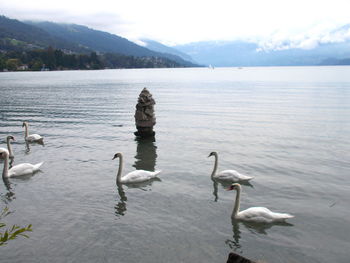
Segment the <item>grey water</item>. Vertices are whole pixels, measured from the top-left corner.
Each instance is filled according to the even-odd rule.
[[[28,239],[20,237],[0,248],[0,262],[226,262],[229,252],[235,252],[251,259],[272,263],[291,262],[349,262],[350,247],[350,67],[295,67],[158,69],[0,73],[0,147],[5,147],[5,137],[11,133],[17,139],[13,144],[15,165],[24,162],[36,163],[44,161],[41,172],[21,179],[10,179],[10,185],[0,182],[0,209],[8,207],[12,213],[2,220],[9,225],[34,225]],[[232,169],[254,177],[250,185],[242,185],[241,210],[253,206],[264,206],[274,211],[292,213],[296,217],[281,225],[260,225],[235,222],[230,219],[236,192],[225,190],[226,185],[210,180],[214,160],[207,157],[212,150],[219,153],[219,170]],[[155,110],[157,120],[155,140],[140,141],[135,138],[134,114],[138,96],[144,87],[148,88],[156,101]],[[119,162],[111,159],[117,151],[124,154],[124,173],[137,169],[161,170],[160,179],[147,184],[117,187],[115,181]],[[34,144],[25,147],[22,121],[28,121],[30,133],[37,133],[44,136],[45,146]]]

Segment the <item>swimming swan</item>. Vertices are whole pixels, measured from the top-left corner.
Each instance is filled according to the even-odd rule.
[[[41,144],[43,144],[43,137],[38,134],[33,134],[29,135],[28,122],[23,122],[22,127],[25,127],[25,138],[26,142],[37,142]]]
[[[123,176],[121,175],[123,166],[123,158],[122,153],[116,153],[113,158],[112,160],[119,158],[119,167],[116,180],[118,185],[119,184],[138,183],[144,182],[156,177],[161,172],[160,170],[152,172],[143,170],[136,170],[127,174]]]
[[[216,173],[218,165],[218,156],[217,152],[211,152],[208,157],[213,156],[215,157],[215,162],[213,171],[211,176],[213,180],[214,179],[223,180],[233,182],[248,181],[254,178],[254,177],[244,175],[234,170],[225,170],[218,173]]]
[[[240,200],[241,188],[240,184],[236,183],[234,183],[226,190],[235,190],[237,191],[235,203],[233,211],[231,215],[232,219],[240,220],[249,222],[266,223],[283,222],[287,219],[295,217],[294,216],[286,213],[279,213],[273,212],[268,209],[264,207],[252,207],[242,211],[239,211],[240,207]]]
[[[33,165],[29,163],[24,163],[16,165],[9,169],[9,154],[8,150],[4,148],[0,148],[0,156],[4,158],[4,166],[2,176],[3,178],[14,177],[25,175],[29,175],[34,173],[40,169],[40,167],[43,163],[43,162]]]

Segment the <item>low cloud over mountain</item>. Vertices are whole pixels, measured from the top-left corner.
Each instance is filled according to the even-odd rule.
[[[304,65],[322,65],[332,61],[332,65],[337,63],[338,59],[343,61],[350,58],[350,24],[331,30],[318,30],[314,29],[309,32],[291,37],[279,32],[277,32],[268,38],[264,39],[258,39],[230,41],[217,41],[199,42],[175,46],[175,48],[189,55],[196,61],[201,64],[219,66],[281,66]]]

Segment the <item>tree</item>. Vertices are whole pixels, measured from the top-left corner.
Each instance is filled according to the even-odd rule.
[[[14,225],[10,228],[5,230],[5,232],[1,232],[0,230],[0,246],[5,245],[9,240],[13,240],[18,236],[22,236],[28,238],[30,238],[23,232],[31,232],[32,230],[32,226],[31,224],[26,227],[20,227],[16,225]],[[4,208],[0,215],[0,219],[1,219],[9,214],[11,214],[10,213],[7,207],[5,208]],[[6,224],[1,222],[0,223],[0,229],[6,227]]]
[[[56,69],[56,60],[55,53],[54,49],[50,46],[49,48],[48,46],[47,53],[47,60],[46,64],[48,68],[52,70]]]
[[[6,68],[6,62],[4,57],[0,54],[0,71],[1,71]]]
[[[8,59],[6,62],[6,68],[11,71],[13,71],[17,70],[17,68],[21,65],[21,61],[18,59]]]

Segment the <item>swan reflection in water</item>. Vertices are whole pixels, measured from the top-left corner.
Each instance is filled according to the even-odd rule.
[[[225,242],[230,248],[236,252],[243,253],[242,245],[240,244],[240,240],[242,236],[242,233],[240,229],[241,225],[243,225],[247,231],[248,230],[251,234],[260,235],[268,235],[268,230],[274,226],[284,226],[289,227],[293,226],[293,224],[286,222],[263,223],[251,222],[242,221],[234,219],[231,219],[233,235],[233,239],[227,239]]]
[[[231,186],[232,182],[216,179],[211,178],[211,179],[213,183],[213,190],[214,200],[216,203],[219,199],[218,192],[218,187],[219,183],[221,185],[223,189],[227,190],[228,187]],[[242,185],[248,186],[254,188],[254,186],[248,181],[244,182],[241,182],[241,186]]]
[[[118,195],[119,195],[117,203],[114,208],[115,208],[115,213],[117,217],[123,216],[126,214],[127,208],[127,197],[125,191],[123,187],[125,187],[128,189],[139,189],[145,191],[149,191],[150,187],[153,183],[155,181],[161,181],[159,178],[155,177],[148,181],[137,183],[130,183],[126,184],[116,183],[117,187]]]
[[[135,162],[133,166],[136,170],[140,170],[153,171],[155,170],[157,154],[156,155],[155,137],[145,138],[141,138],[137,137],[135,140],[137,143],[137,148],[135,158]],[[118,201],[114,208],[115,208],[115,212],[116,216],[120,217],[125,215],[127,210],[127,197],[125,191],[123,187],[126,187],[126,190],[136,188],[145,191],[149,191],[150,187],[154,181],[162,181],[157,177],[156,177],[144,182],[122,184],[117,182],[117,189],[119,197],[118,196]]]
[[[25,149],[25,153],[28,154],[29,154],[31,150],[30,146],[31,144],[36,145],[34,144],[41,145],[44,147],[45,146],[44,143],[36,142],[29,142],[25,141],[26,146]]]
[[[7,191],[4,196],[7,201],[11,201],[15,199],[15,194],[12,189],[11,183],[8,178],[4,177],[3,176],[3,181]]]
[[[126,204],[127,198],[124,190],[122,184],[117,183],[117,188],[119,196],[119,200],[115,206],[115,213],[118,217],[120,216],[124,216],[126,212],[127,209]]]

